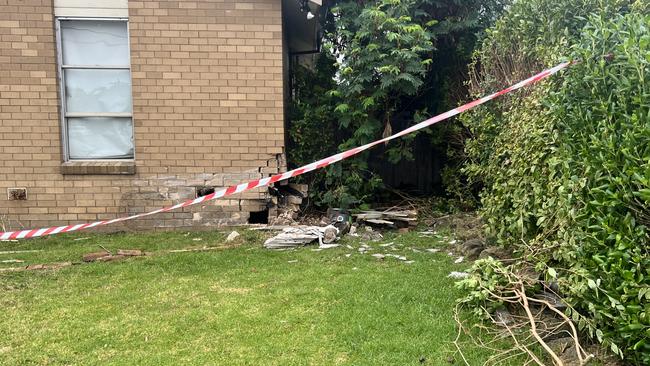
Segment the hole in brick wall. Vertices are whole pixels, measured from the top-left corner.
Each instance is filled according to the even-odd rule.
[[[27,200],[27,195],[26,188],[8,188],[7,190],[7,194],[8,200]]]
[[[266,210],[254,212],[250,212],[250,215],[248,221],[249,224],[268,224],[268,219],[269,211],[267,208]]]
[[[196,189],[196,197],[202,197],[211,194],[215,192],[215,188],[210,186],[197,186]]]

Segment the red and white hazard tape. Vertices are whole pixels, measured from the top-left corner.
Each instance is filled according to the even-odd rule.
[[[135,219],[202,203],[208,201],[243,192],[259,187],[267,186],[276,182],[286,180],[314,170],[322,168],[348,158],[377,145],[384,143],[427,127],[461,113],[503,95],[546,78],[569,66],[572,62],[563,62],[555,67],[545,70],[529,78],[519,82],[505,89],[463,105],[419,123],[388,137],[334,155],[317,161],[296,169],[269,177],[229,187],[208,195],[150,212],[108,220],[65,226],[26,230],[11,232],[0,232],[0,240],[10,240],[31,238],[76,231]]]

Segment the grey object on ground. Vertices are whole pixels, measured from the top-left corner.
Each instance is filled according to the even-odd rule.
[[[336,240],[339,232],[337,228],[331,225],[323,227],[313,226],[301,226],[285,228],[282,232],[275,236],[266,240],[263,247],[270,249],[279,249],[296,247],[305,245],[315,241],[318,241],[320,245],[329,244]]]

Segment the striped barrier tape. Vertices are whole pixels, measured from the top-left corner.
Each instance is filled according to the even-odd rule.
[[[571,65],[571,62],[564,62],[552,68],[543,71],[502,90],[453,109],[421,122],[390,136],[331,156],[292,170],[261,179],[228,187],[213,193],[171,206],[140,214],[107,220],[72,225],[7,232],[0,232],[0,240],[6,240],[25,239],[76,231],[135,219],[194,205],[250,190],[259,187],[263,187],[322,168],[348,158],[373,147],[430,126],[434,124],[447,119],[506,94],[546,78]]]

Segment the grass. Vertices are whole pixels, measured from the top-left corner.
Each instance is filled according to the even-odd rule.
[[[451,312],[459,295],[447,273],[467,268],[467,263],[455,264],[443,249],[439,254],[413,250],[445,246],[447,238],[421,238],[417,233],[389,234],[380,242],[371,244],[373,253],[395,253],[416,261],[410,265],[394,258],[378,259],[358,251],[360,240],[349,240],[340,248],[314,251],[312,246],[289,251],[272,251],[261,248],[262,234],[239,228],[242,235],[236,247],[205,252],[165,253],[167,249],[223,245],[225,234],[217,232],[92,235],[87,233],[0,244],[0,250],[42,250],[34,253],[0,254],[0,260],[21,259],[27,264],[78,261],[84,253],[99,251],[99,244],[108,249],[142,249],[153,252],[151,256],[110,263],[91,263],[54,270],[0,273],[0,365],[75,365],[98,364],[125,365],[432,365],[461,365],[452,343],[456,331]],[[478,348],[463,350],[471,364],[479,364],[490,355]],[[394,251],[379,245],[394,241]],[[17,264],[0,263],[0,268]]]

